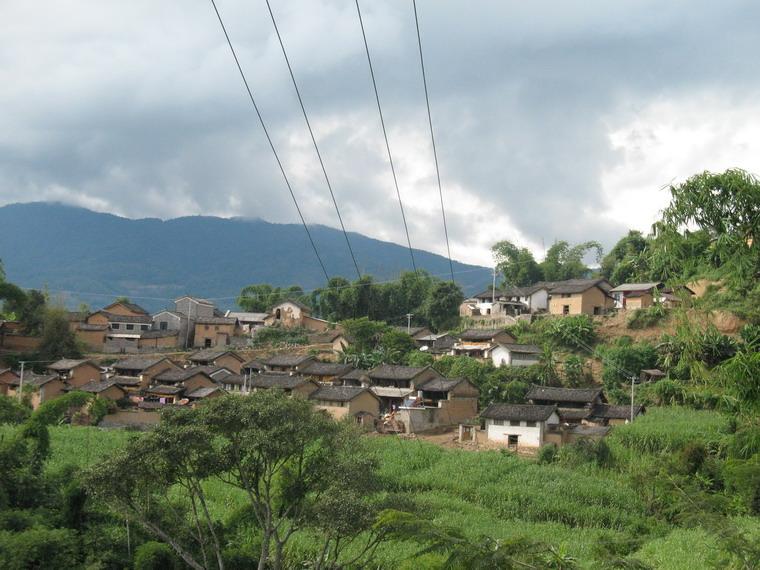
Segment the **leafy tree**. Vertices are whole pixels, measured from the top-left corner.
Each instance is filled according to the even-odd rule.
[[[597,261],[601,260],[602,254],[602,247],[597,241],[589,241],[572,246],[566,241],[557,241],[548,250],[545,259],[540,265],[544,280],[551,281],[558,281],[576,278],[584,278],[590,270],[583,261],[584,257],[592,250],[596,251],[596,257]]]
[[[384,322],[370,320],[367,316],[362,318],[344,320],[341,324],[346,335],[351,341],[351,345],[357,352],[364,352],[373,350],[376,348],[381,337],[389,328]]]
[[[0,395],[0,424],[19,424],[26,420],[29,416],[31,411],[29,407],[19,402],[17,399],[6,396]]]
[[[464,297],[462,290],[456,283],[450,282],[438,282],[432,288],[426,300],[423,308],[423,312],[431,327],[435,330],[445,330],[449,328],[453,328],[459,322],[459,307],[463,301]]]
[[[657,362],[657,353],[654,347],[646,342],[634,343],[630,337],[619,337],[614,344],[597,347],[596,354],[601,359],[603,368],[602,377],[606,387],[610,390],[616,388],[622,383],[630,383],[632,377],[638,377],[642,369],[653,368]]]
[[[387,363],[399,364],[406,360],[407,354],[417,349],[417,348],[411,336],[404,332],[395,329],[391,329],[384,332],[380,338],[379,345],[385,353],[387,357]]]
[[[620,239],[608,254],[601,261],[601,275],[614,284],[620,284],[639,280],[646,272],[646,263],[643,254],[647,246],[647,241],[640,231],[630,230],[627,235]]]
[[[596,340],[596,333],[594,323],[590,316],[583,314],[553,319],[549,321],[548,330],[545,331],[547,338],[557,345],[574,350],[590,351],[590,348]]]
[[[311,299],[304,294],[303,290],[300,286],[294,285],[284,289],[279,287],[274,287],[268,284],[255,284],[244,287],[238,297],[236,302],[244,311],[264,313],[269,311],[273,306],[286,300],[290,299],[310,305]]]
[[[536,282],[542,280],[543,274],[531,251],[526,248],[519,248],[511,242],[505,240],[496,243],[491,247],[497,270],[503,275],[504,283],[509,286],[525,286]]]
[[[82,352],[74,333],[70,330],[68,320],[65,313],[62,309],[47,309],[42,328],[42,337],[38,351],[39,360],[48,360],[52,361],[62,358],[77,358],[81,356]]]
[[[134,570],[179,570],[181,566],[176,556],[170,547],[163,543],[152,541],[148,541],[137,548],[135,552],[134,565]]]

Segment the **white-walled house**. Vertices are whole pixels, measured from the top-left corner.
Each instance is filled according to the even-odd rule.
[[[541,348],[535,345],[510,343],[498,343],[490,352],[491,359],[495,367],[508,366],[529,366],[540,362]]]
[[[545,440],[545,435],[550,426],[559,425],[560,421],[555,405],[538,405],[516,404],[492,403],[479,416],[485,420],[485,428],[488,440],[505,443],[511,447],[537,448],[543,445]]]

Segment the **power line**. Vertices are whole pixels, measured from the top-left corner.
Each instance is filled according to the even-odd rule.
[[[417,11],[416,0],[412,0],[415,19],[415,24],[418,42],[420,60],[424,89],[431,139],[435,165],[438,185],[442,216],[451,276],[451,280],[454,281],[453,263],[452,263],[445,211],[437,152],[435,142],[426,77],[418,15]]]
[[[359,3],[359,0],[355,0],[360,25],[366,53],[380,120],[391,171],[395,188],[401,213],[406,236],[413,269],[416,274],[417,270],[411,243],[409,231],[403,205],[392,155],[380,102],[377,85],[371,58]]]
[[[358,277],[361,278],[361,273],[352,248],[331,184],[308,117],[291,65],[269,1],[266,2],[275,31],[290,74],[303,115],[326,182],[328,187],[344,237]]]
[[[322,259],[319,254],[312,236],[299,206],[291,185],[264,121],[233,46],[230,38],[216,4],[215,0],[211,0],[211,2],[229,47],[232,54],[250,100],[256,113],[270,147],[273,153],[298,214],[325,277],[329,282],[329,277]]]

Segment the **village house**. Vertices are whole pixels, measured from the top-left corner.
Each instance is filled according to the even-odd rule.
[[[0,395],[8,395],[10,389],[12,392],[18,386],[19,380],[19,375],[10,368],[6,368],[4,369],[0,369]]]
[[[66,387],[65,383],[55,374],[39,375],[32,373],[26,373],[20,380],[20,384],[19,388],[23,394],[27,392],[31,393],[30,403],[33,409],[37,409],[41,404],[54,399],[62,395]],[[15,394],[19,393],[16,390]]]
[[[225,317],[237,319],[240,329],[243,334],[250,335],[256,330],[265,326],[266,318],[270,315],[267,313],[243,312],[238,312],[227,310],[224,315]]]
[[[279,372],[297,372],[316,361],[315,356],[294,354],[277,354],[263,361],[268,371]]]
[[[330,324],[328,321],[311,316],[311,308],[301,302],[294,300],[286,300],[271,308],[265,322],[266,326],[281,326],[285,328],[303,328],[319,332],[327,330]]]
[[[298,372],[301,375],[321,383],[337,384],[341,383],[340,377],[354,369],[351,364],[346,364],[330,362],[322,362],[314,360],[301,367]]]
[[[122,386],[126,388],[135,388],[144,389],[151,385],[156,375],[168,370],[178,370],[181,368],[167,358],[131,358],[115,362],[111,367],[114,373],[114,380]]]
[[[86,383],[75,388],[78,391],[86,392],[94,394],[98,397],[113,401],[117,401],[126,398],[127,394],[126,389],[121,386],[113,379],[103,380],[104,381],[97,380]]]
[[[421,337],[425,337],[432,334],[429,328],[425,327],[416,327],[398,326],[394,326],[393,329],[399,332],[405,333],[412,337],[412,339],[416,341]]]
[[[614,308],[615,301],[610,294],[612,287],[605,279],[573,279],[549,284],[549,313],[553,315],[577,315],[581,314],[594,315],[604,314],[608,310]]]
[[[185,396],[189,401],[191,406],[194,406],[201,401],[225,395],[226,391],[219,386],[215,386],[209,387],[200,387],[192,391],[186,391]]]
[[[479,390],[469,380],[462,378],[447,378],[439,377],[416,383],[415,389],[405,403],[395,410],[395,420],[403,425],[405,433],[416,433],[441,427],[454,425],[471,420],[477,416],[478,408]]]
[[[174,300],[175,308],[175,312],[185,315],[191,320],[195,320],[199,318],[218,316],[216,310],[214,303],[205,299],[201,299],[185,295]]]
[[[112,303],[102,308],[102,311],[117,315],[128,316],[149,316],[149,312],[139,305],[128,301],[121,300],[117,300]]]
[[[480,415],[481,419],[485,420],[485,429],[488,440],[506,443],[510,448],[538,448],[544,444],[548,430],[561,423],[555,405],[506,404],[502,403],[492,403]]]
[[[368,387],[370,382],[368,375],[369,370],[359,369],[351,369],[335,380],[333,384],[337,385],[352,386],[361,386]]]
[[[309,395],[309,399],[313,401],[316,408],[328,412],[334,419],[339,420],[346,418],[350,418],[363,425],[373,425],[375,419],[379,418],[380,408],[380,399],[367,388],[346,386],[326,386],[320,387]]]
[[[316,332],[308,334],[308,341],[310,345],[328,345],[333,352],[337,353],[341,353],[348,347],[350,343],[344,333],[339,329],[330,329],[320,332]]]
[[[610,426],[626,424],[645,412],[645,407],[641,405],[634,405],[632,409],[630,405],[622,405],[596,404],[591,414],[585,423],[592,425],[605,426]]]
[[[590,418],[596,406],[608,403],[601,387],[581,388],[568,388],[532,385],[526,395],[526,400],[535,405],[556,405],[558,416],[563,423],[572,424],[580,424]]]
[[[528,344],[506,343],[497,343],[490,353],[492,361],[495,367],[506,366],[530,366],[539,363],[542,351],[539,346]]]
[[[108,324],[91,324],[83,322],[81,323],[76,323],[76,327],[74,331],[77,340],[84,344],[87,349],[91,351],[102,352],[107,339],[108,328]]]
[[[228,393],[237,394],[247,393],[250,389],[248,382],[248,374],[237,374],[225,368],[218,368],[215,370],[208,372],[214,382]],[[207,369],[212,367],[203,367]]]
[[[213,378],[204,370],[191,368],[189,369],[168,369],[156,375],[153,380],[153,385],[146,391],[149,392],[158,386],[169,386],[180,387],[186,392],[190,392],[203,387],[213,387],[217,385]]]
[[[443,376],[430,366],[418,367],[383,364],[367,372],[366,377],[362,379],[362,384],[368,384],[374,395],[380,399],[380,407],[382,411],[390,411],[403,405],[405,400],[409,399],[413,394],[416,386],[421,385],[434,378],[441,378]]]
[[[83,360],[61,359],[47,366],[47,370],[49,374],[55,374],[71,388],[77,388],[94,381],[99,381],[101,377],[101,371],[100,367],[89,360]]]
[[[191,326],[189,317],[185,314],[176,311],[168,310],[162,310],[152,316],[152,327],[153,331],[173,332],[177,334],[177,346],[186,347],[191,346],[193,340],[192,335],[193,331]]]
[[[665,307],[672,307],[681,304],[681,298],[673,288],[666,288],[664,283],[660,282],[650,282],[648,283],[626,283],[610,289],[610,293],[615,301],[615,307],[619,309],[633,310],[647,308],[657,304],[661,304]],[[691,296],[694,294],[688,287],[683,286],[677,289],[679,293]]]
[[[105,326],[104,332],[105,340],[102,350],[109,352],[135,352],[139,350],[138,343],[141,333],[150,330],[152,326],[152,318],[146,314],[125,314],[128,310],[124,309],[119,312],[115,313],[104,310],[97,311],[89,315],[85,324],[100,328]],[[97,341],[98,336],[97,332],[91,340]],[[123,304],[118,304],[116,308],[121,309]],[[82,330],[81,324],[78,330]]]
[[[188,360],[195,366],[210,366],[223,367],[235,373],[240,373],[245,359],[234,351],[208,349],[199,351],[189,356]]]
[[[232,339],[238,332],[238,320],[232,317],[211,316],[195,318],[193,346],[197,348],[210,348],[220,346],[226,346],[230,344]]]
[[[181,343],[179,336],[179,331],[147,330],[149,331],[142,331],[138,340],[138,352],[153,352],[180,347]]]
[[[249,375],[253,374],[257,374],[266,371],[266,365],[261,361],[256,359],[252,359],[242,364],[240,370],[241,374]]]
[[[300,376],[296,376],[288,374],[264,373],[251,376],[249,379],[250,390],[254,392],[262,390],[275,389],[281,390],[286,394],[303,397],[307,397],[314,392],[319,389],[319,384],[313,380]]]
[[[548,305],[548,285],[544,283],[537,283],[530,286],[522,287],[494,288],[488,289],[464,301],[460,307],[460,316],[500,320],[507,316],[514,317],[528,313],[546,312]]]
[[[500,344],[512,344],[516,342],[514,338],[508,333],[502,329],[468,329],[461,333],[452,347],[451,352],[452,355],[464,355],[483,360],[492,359],[491,352]]]
[[[436,356],[446,355],[450,353],[456,341],[455,337],[448,333],[431,333],[431,334],[419,337],[414,341],[420,350]]]

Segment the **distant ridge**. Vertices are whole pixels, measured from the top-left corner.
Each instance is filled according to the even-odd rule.
[[[155,218],[129,219],[56,203],[35,202],[0,206],[0,254],[8,279],[24,287],[76,292],[61,297],[70,308],[84,301],[95,307],[105,304],[107,298],[99,294],[131,296],[146,308],[155,309],[168,306],[168,300],[185,293],[214,298],[227,297],[217,302],[220,307],[234,307],[234,298],[243,286],[254,283],[269,283],[282,286],[297,284],[307,289],[323,286],[324,279],[301,225],[269,223],[258,218],[222,218],[202,216],[183,217],[164,221]],[[401,271],[410,270],[408,248],[351,232],[351,240],[362,271],[380,280],[395,279]],[[341,231],[317,224],[310,228],[330,274],[353,280],[355,274]],[[468,294],[490,282],[490,268],[454,262],[455,277]],[[448,260],[443,256],[420,250],[414,250],[418,267],[443,278],[448,275]]]

